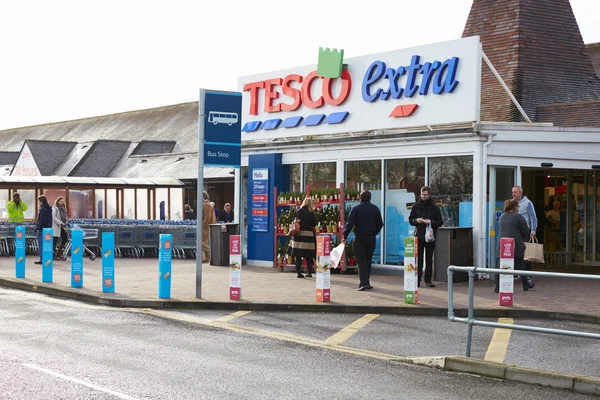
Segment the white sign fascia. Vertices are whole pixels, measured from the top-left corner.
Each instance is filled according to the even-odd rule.
[[[41,176],[39,169],[27,144],[25,144],[22,150],[11,174],[13,176]]]
[[[314,65],[244,77],[239,78],[238,87],[243,96],[242,109],[242,141],[325,134],[368,131],[378,129],[392,129],[433,125],[479,122],[481,73],[481,44],[478,36],[404,49],[343,60],[351,81],[349,93],[344,102],[338,105],[325,104],[316,108],[307,107],[304,95],[317,102],[324,94],[323,79],[319,77],[309,80],[305,78],[318,68]],[[333,100],[339,98],[343,88],[342,78],[331,80],[331,96]],[[407,81],[411,75],[419,89],[410,97],[406,97]],[[265,112],[266,108],[298,104],[298,108],[292,111]],[[308,116],[325,115],[320,123],[312,126],[304,125]],[[263,87],[254,90],[256,113],[251,113],[252,91],[248,88],[263,82]],[[326,119],[335,112],[346,116],[342,122],[334,123]],[[448,83],[440,94],[433,93],[437,78],[442,83]],[[299,116],[302,121],[297,126],[285,128],[286,120],[297,121]],[[250,132],[245,125],[253,121],[259,128]],[[301,81],[285,78],[295,74],[301,77]],[[454,79],[448,75],[453,65],[455,69]],[[367,87],[369,96],[363,95],[363,86]],[[413,56],[419,56],[418,62],[413,64]],[[377,97],[372,101],[365,100],[371,97]],[[380,74],[380,79],[372,79]],[[411,115],[401,116],[411,111]],[[428,90],[423,94],[424,86]],[[378,68],[373,66],[378,61]]]

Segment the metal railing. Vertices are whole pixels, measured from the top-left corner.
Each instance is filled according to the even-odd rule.
[[[600,339],[600,334],[585,332],[556,329],[494,322],[483,321],[474,319],[474,288],[475,274],[480,273],[506,275],[533,276],[543,276],[576,279],[590,279],[600,281],[600,275],[570,274],[564,273],[538,272],[522,270],[508,270],[473,267],[448,266],[448,318],[453,322],[462,322],[467,324],[467,334],[466,357],[471,357],[471,349],[473,330],[474,325],[544,333],[596,339]],[[469,293],[468,314],[467,318],[455,317],[453,306],[453,271],[467,272],[469,280]]]

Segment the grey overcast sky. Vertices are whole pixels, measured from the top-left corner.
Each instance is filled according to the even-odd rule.
[[[305,0],[301,2],[278,0],[183,1],[123,0],[85,1],[49,0],[0,1],[0,129],[33,125],[196,101],[199,87],[237,91],[237,77],[316,63],[319,46],[344,48],[345,58],[460,38],[471,6],[472,0],[388,0],[351,2],[346,0]],[[570,0],[585,43],[600,42],[600,0]]]

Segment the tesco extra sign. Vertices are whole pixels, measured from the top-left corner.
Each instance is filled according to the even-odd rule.
[[[316,65],[239,78],[239,91],[243,93],[242,116],[242,140],[367,131],[378,129],[386,129],[479,121],[481,65],[481,47],[478,36],[463,39],[343,60],[346,67],[338,79],[319,77]]]

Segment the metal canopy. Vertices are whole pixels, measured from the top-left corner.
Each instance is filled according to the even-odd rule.
[[[0,184],[22,184],[41,185],[46,184],[72,186],[80,185],[93,186],[150,186],[173,187],[179,187],[184,186],[184,183],[177,179],[173,178],[154,178],[150,179],[142,178],[98,178],[59,176],[37,176],[33,177],[15,176],[0,176]]]

